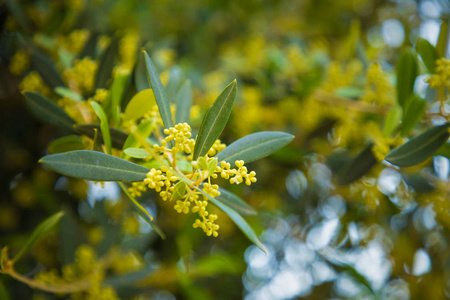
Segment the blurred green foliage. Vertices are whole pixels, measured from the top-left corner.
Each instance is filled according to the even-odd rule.
[[[2,271],[10,270],[8,263],[34,236],[33,231],[48,218],[62,211],[65,215],[14,264],[14,273],[0,274],[0,298],[10,299],[115,299],[289,299],[293,298],[444,299],[450,295],[450,277],[448,241],[450,221],[449,187],[448,100],[450,65],[448,58],[448,26],[450,10],[447,0],[395,1],[361,0],[231,1],[116,1],[110,0],[24,1],[4,0],[0,4],[0,94],[1,158],[0,239]],[[204,114],[226,85],[236,78],[238,85],[237,97],[221,139],[226,145],[256,131],[285,131],[297,136],[291,144],[259,162],[249,163],[249,169],[256,171],[258,182],[248,186],[219,183],[249,203],[250,216],[245,217],[267,249],[268,255],[251,245],[226,216],[218,210],[219,238],[208,237],[192,227],[193,217],[178,214],[151,191],[137,199],[167,236],[163,240],[136,212],[133,204],[114,182],[102,184],[59,175],[37,164],[42,156],[79,149],[101,150],[103,145],[111,144],[111,154],[133,159],[115,151],[128,142],[124,124],[118,131],[121,116],[135,95],[150,87],[141,50],[146,50],[153,59],[169,103],[183,103],[188,90],[192,92],[192,110],[176,117],[177,121],[190,119],[192,128],[199,128]],[[31,108],[29,95],[40,95],[49,100],[36,108],[59,116],[61,111],[70,118],[57,119]],[[110,108],[120,102],[120,110],[107,109],[108,122],[100,122],[88,99]],[[143,134],[155,125],[141,123],[137,130]],[[44,292],[46,285],[66,289]],[[188,78],[190,86],[182,85]]]

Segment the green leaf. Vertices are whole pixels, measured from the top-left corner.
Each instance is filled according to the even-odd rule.
[[[449,130],[450,122],[443,125],[433,127],[399,147],[390,152],[385,158],[386,160],[395,165],[402,167],[412,166],[421,163],[434,154],[439,148],[445,144],[450,136]]]
[[[416,45],[416,49],[423,61],[428,70],[429,73],[435,73],[436,61],[439,57],[436,48],[432,45],[426,40],[422,38],[419,38]]]
[[[139,92],[146,89],[151,89],[151,86],[148,79],[146,67],[145,60],[144,56],[138,55],[138,56],[134,72],[135,86],[137,91]]]
[[[252,208],[252,207],[239,197],[231,192],[227,190],[220,188],[219,189],[219,190],[221,194],[220,195],[215,197],[216,200],[219,201],[233,209],[238,213],[245,216],[255,215],[257,214],[256,210]]]
[[[59,86],[59,87],[54,88],[55,93],[61,96],[62,97],[66,97],[79,102],[84,101],[84,97],[79,94],[65,87],[63,87]]]
[[[133,158],[143,159],[144,158],[150,157],[151,155],[146,149],[140,148],[128,148],[124,150],[124,152],[125,154]]]
[[[209,174],[213,174],[217,168],[218,163],[218,159],[216,158],[213,159],[207,163],[207,170]]]
[[[170,200],[178,200],[183,198],[185,194],[186,188],[186,183],[182,181],[179,181],[174,187],[174,189]]]
[[[450,143],[446,143],[438,149],[435,154],[436,155],[444,156],[445,157],[449,159],[450,159]]]
[[[437,52],[439,57],[445,57],[446,55],[448,40],[448,21],[445,21],[441,23],[440,31],[436,47]]]
[[[339,185],[346,185],[351,183],[357,180],[363,176],[370,171],[373,166],[377,164],[377,161],[371,149],[373,145],[370,144],[352,160],[341,169],[338,174],[338,181],[337,179]]]
[[[129,137],[127,134],[121,131],[114,128],[109,128],[109,130],[111,141],[113,147],[118,149],[122,149],[126,141]],[[99,136],[98,136],[102,143],[104,143],[100,125],[96,124],[87,124],[83,125],[79,125],[75,126],[75,128],[78,132],[87,136],[93,139],[95,135],[95,130],[97,130]]]
[[[145,179],[149,169],[122,159],[96,151],[84,150],[78,150],[64,153],[45,156],[39,161],[49,168],[59,173],[67,176],[86,179],[96,181],[118,181],[131,182],[142,181]]]
[[[124,144],[122,149],[124,150],[128,148],[133,148],[142,146],[138,140],[136,139],[135,134],[136,134],[143,137],[143,138],[147,138],[152,132],[154,128],[156,121],[155,119],[151,119],[149,120],[145,120],[140,123],[137,127],[136,131],[134,131],[134,134],[130,134],[126,140]],[[122,158],[126,158],[126,154],[122,154]]]
[[[192,95],[191,84],[190,80],[186,80],[178,93],[176,99],[176,114],[175,119],[177,124],[180,123],[189,122],[192,99]]]
[[[256,234],[246,221],[234,210],[227,205],[216,199],[207,194],[197,187],[193,186],[196,189],[209,199],[209,201],[226,213],[232,220],[240,229],[248,239],[263,251],[267,254],[267,251],[262,243]]]
[[[217,154],[218,160],[230,162],[232,165],[237,160],[244,160],[245,163],[251,162],[269,155],[285,146],[293,140],[294,136],[290,134],[282,132],[268,132],[259,132],[248,135],[234,142],[228,146],[222,151]]]
[[[176,66],[174,66],[170,69],[169,74],[169,79],[167,83],[166,90],[167,100],[168,98],[169,103],[176,103],[176,100],[177,92],[181,83],[182,77],[183,77],[183,73],[180,67]]]
[[[148,54],[144,50],[144,55],[147,69],[148,79],[152,88],[159,110],[165,128],[173,127],[173,122],[169,102],[168,102],[165,90],[161,82],[158,74]]]
[[[11,299],[9,295],[8,291],[1,280],[0,281],[0,299],[3,300],[9,300]]]
[[[46,84],[53,89],[57,87],[64,86],[64,82],[59,74],[55,68],[52,60],[47,54],[36,48],[33,48],[33,51],[31,55],[31,63],[33,67],[40,75]]]
[[[341,97],[353,99],[357,99],[363,96],[364,95],[364,91],[362,88],[351,86],[345,86],[347,87],[342,87],[337,89],[335,92],[336,95]]]
[[[417,95],[416,94],[412,94],[407,101],[403,118],[401,130],[401,135],[405,136],[413,129],[416,124],[418,124],[425,112],[427,104],[425,100]]]
[[[402,119],[403,111],[402,107],[398,105],[394,105],[389,112],[385,120],[384,127],[384,134],[388,137],[392,136],[392,135],[398,127],[399,126]]]
[[[153,221],[154,218],[149,213],[129,192],[127,187],[121,182],[118,183],[118,184],[131,202],[134,208],[139,215],[149,224],[162,239],[165,239],[166,237],[164,233]]]
[[[32,233],[28,240],[22,248],[17,254],[12,261],[13,261],[13,263],[17,262],[20,258],[30,250],[35,243],[39,240],[47,233],[56,226],[59,221],[64,214],[63,212],[59,212],[51,216],[38,225],[38,226]]]
[[[155,97],[153,91],[150,89],[145,89],[136,94],[129,102],[127,106],[123,115],[123,121],[134,120],[143,117],[146,113],[150,111],[156,103]]]
[[[181,160],[177,160],[177,165],[178,169],[185,173],[191,173],[192,171],[192,166],[190,162],[183,159]],[[140,163],[140,165],[145,167],[149,169],[156,168],[154,169],[159,169],[162,167],[161,163],[155,160],[152,160],[148,161]]]
[[[97,32],[91,31],[90,34],[89,38],[85,45],[83,49],[79,54],[78,57],[81,59],[85,57],[91,57],[92,59],[96,59],[96,50],[99,36],[101,35]]]
[[[92,101],[91,104],[95,112],[99,118],[101,122],[100,126],[103,139],[105,145],[107,150],[107,153],[110,154],[112,153],[112,147],[110,133],[109,129],[108,120],[105,113],[100,105],[96,102]]]
[[[100,58],[100,62],[96,76],[96,83],[95,85],[96,89],[106,89],[108,81],[111,77],[112,72],[114,67],[114,61],[118,51],[118,40],[115,36],[111,41],[109,46],[103,53]]]
[[[218,97],[208,110],[205,115],[200,126],[197,136],[193,156],[193,160],[195,160],[200,156],[206,155],[225,127],[230,115],[233,104],[236,97],[236,80],[235,80],[227,86]]]
[[[125,88],[128,82],[130,75],[128,72],[115,72],[114,79],[111,88],[111,99],[110,114],[115,125],[119,125],[120,109],[123,96]]]
[[[75,132],[74,126],[76,122],[64,112],[65,111],[49,100],[38,94],[31,92],[25,92],[24,95],[26,104],[30,111],[36,118],[57,128],[61,128],[66,130],[70,132]]]
[[[51,154],[61,153],[76,150],[80,150],[85,149],[85,145],[81,137],[76,135],[69,135],[60,138],[51,142],[49,146],[48,147],[48,152]]]
[[[417,76],[418,71],[417,60],[415,55],[411,49],[405,49],[402,53],[397,65],[397,88],[398,104],[403,108],[407,99],[413,92],[414,84]]]

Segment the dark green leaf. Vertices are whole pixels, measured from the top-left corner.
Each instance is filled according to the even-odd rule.
[[[450,126],[450,122],[443,125],[433,127],[399,147],[390,152],[385,159],[395,165],[402,167],[412,166],[422,162],[433,155],[439,148],[445,144],[450,136],[448,129]]]
[[[4,2],[11,13],[14,17],[14,18],[20,26],[24,32],[29,33],[30,33],[31,29],[29,22],[29,21],[26,16],[26,15],[21,8],[20,2],[15,0],[5,0]]]
[[[221,202],[207,194],[200,189],[196,187],[195,188],[199,191],[206,197],[216,206],[226,213],[232,220],[240,229],[249,240],[257,246],[263,251],[267,254],[267,251],[264,246],[261,242],[256,234],[246,221],[234,210],[227,205]]]
[[[192,100],[192,93],[190,80],[186,80],[185,82],[178,93],[176,99],[176,114],[175,119],[177,124],[180,123],[189,122],[190,116],[190,112]]]
[[[144,56],[138,55],[136,66],[134,71],[135,85],[136,89],[138,92],[142,91],[146,89],[151,89],[151,86],[148,79],[147,74],[146,65]]]
[[[149,213],[129,192],[126,186],[121,182],[118,183],[118,184],[127,196],[128,197],[137,213],[149,224],[162,239],[165,239],[166,237],[165,235],[159,227],[153,222],[153,218]]]
[[[283,147],[293,140],[294,136],[290,134],[282,132],[260,132],[248,135],[232,143],[217,155],[219,161],[226,161],[232,164],[237,160],[244,160],[245,163],[251,162],[269,155]]]
[[[67,135],[69,136],[65,136],[53,141],[48,147],[48,152],[51,154],[61,153],[76,150],[80,150],[85,149],[85,145],[83,141],[80,136],[74,135]]]
[[[235,80],[226,87],[207,111],[203,119],[196,139],[193,157],[194,161],[200,156],[206,155],[225,127],[230,115],[233,104],[236,97],[236,80]]]
[[[407,99],[413,92],[414,85],[418,70],[416,56],[411,49],[406,49],[402,53],[397,65],[397,92],[398,104],[403,108]]]
[[[114,66],[114,61],[118,51],[118,42],[117,38],[112,38],[109,46],[100,57],[100,62],[96,76],[96,89],[106,89],[108,86],[108,81],[111,77]]]
[[[345,166],[342,169],[338,174],[338,185],[346,185],[351,183],[357,180],[363,176],[370,171],[373,166],[376,165],[377,161],[371,149],[373,145],[370,144],[360,153],[351,161]]]
[[[428,70],[429,73],[435,73],[436,61],[439,57],[436,48],[432,45],[426,40],[422,38],[419,38],[416,45],[416,49],[423,61]]]
[[[99,35],[100,37],[99,33],[91,31],[89,38],[85,45],[83,49],[78,56],[80,58],[89,57],[93,59],[97,58],[96,57],[96,51]]]
[[[173,127],[173,122],[169,102],[168,102],[165,90],[161,82],[158,74],[148,54],[144,50],[144,54],[147,71],[149,81],[153,91],[159,110],[165,128]]]
[[[51,216],[38,225],[36,229],[34,230],[24,246],[21,249],[14,258],[12,262],[17,262],[23,255],[27,253],[36,242],[52,229],[54,228],[64,214],[63,212],[59,212]]]
[[[43,122],[50,124],[57,128],[61,128],[66,130],[70,132],[76,132],[73,126],[77,123],[71,118],[58,106],[49,100],[38,94],[31,92],[25,92],[24,94],[26,103],[28,108],[35,117]]]
[[[215,197],[217,201],[219,201],[223,203],[233,209],[238,213],[244,216],[256,215],[257,213],[254,209],[243,200],[236,195],[229,191],[221,188],[219,188],[219,190],[221,194],[219,196]]]
[[[402,120],[403,110],[400,106],[396,105],[394,105],[391,109],[387,116],[385,120],[384,127],[384,134],[388,137],[392,135],[400,124],[401,120]]]
[[[114,79],[111,88],[111,101],[110,114],[114,125],[119,125],[120,121],[120,109],[123,97],[124,91],[128,82],[130,75],[128,72],[115,72]]]
[[[119,130],[113,128],[109,128],[110,138],[111,136],[111,142],[113,147],[118,149],[122,149],[124,145],[125,142],[129,136],[125,133]],[[100,125],[94,124],[87,124],[85,125],[78,125],[74,128],[80,133],[86,135],[91,138],[94,138],[95,132],[94,130],[98,130],[99,138],[104,144],[103,140],[103,136],[100,127]]]
[[[56,70],[53,63],[52,59],[46,54],[40,50],[34,47],[31,57],[31,63],[33,67],[41,76],[45,83],[53,89],[57,87],[64,86],[64,82],[59,74]]]
[[[144,180],[149,169],[113,156],[105,154],[100,152],[87,150],[78,150],[64,153],[44,156],[40,161],[42,164],[59,173],[67,176],[86,179],[96,181],[120,181],[129,182],[142,181]]]
[[[403,118],[401,130],[401,135],[406,136],[422,118],[423,114],[425,113],[426,107],[426,102],[427,101],[415,94],[412,94],[407,101]]]

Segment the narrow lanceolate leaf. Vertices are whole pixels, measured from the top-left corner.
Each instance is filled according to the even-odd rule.
[[[91,138],[94,138],[95,134],[95,130],[97,130],[99,140],[104,144],[103,137],[101,130],[100,125],[96,124],[85,124],[83,125],[79,125],[75,126],[75,129],[80,133],[86,135]],[[117,129],[113,128],[109,128],[109,131],[112,145],[114,148],[121,149],[124,145],[124,144],[129,137],[130,136],[126,133]]]
[[[220,194],[219,196],[215,197],[217,201],[219,201],[233,209],[238,213],[245,216],[255,215],[258,213],[252,207],[243,200],[236,195],[229,191],[221,188],[219,188]]]
[[[436,49],[431,43],[426,40],[422,38],[419,38],[416,45],[416,49],[423,61],[428,70],[429,73],[435,73],[436,61],[439,57]]]
[[[151,155],[146,149],[140,148],[128,148],[124,150],[124,152],[125,154],[133,158],[137,158],[141,159],[146,158],[151,156]]]
[[[114,67],[114,61],[118,51],[118,42],[117,38],[113,38],[111,41],[109,46],[104,52],[100,58],[100,63],[97,71],[95,85],[96,89],[105,89],[108,85],[108,81],[111,77],[112,72]]]
[[[112,147],[110,133],[109,129],[108,120],[105,113],[102,108],[98,103],[93,101],[91,104],[95,112],[101,121],[100,127],[104,143],[106,147],[108,155],[109,153],[110,155],[112,151]]]
[[[84,150],[79,150],[58,154],[45,156],[39,161],[49,168],[59,173],[67,176],[86,179],[96,181],[118,181],[131,182],[142,181],[144,180],[149,169],[122,159],[96,151]]]
[[[81,137],[77,135],[69,135],[60,138],[51,142],[49,146],[48,147],[48,151],[50,154],[54,154],[66,152],[76,150],[80,150],[85,149],[85,145]]]
[[[52,229],[54,228],[54,227],[59,221],[64,214],[63,212],[58,212],[45,220],[40,224],[38,226],[32,233],[28,240],[25,244],[21,249],[18,254],[14,257],[13,262],[17,262],[23,255],[27,253],[36,242]]]
[[[436,47],[439,57],[445,57],[446,53],[447,53],[448,35],[449,26],[448,25],[448,21],[445,21],[441,23],[441,25],[438,40],[436,46]]]
[[[377,161],[371,149],[373,145],[370,144],[360,153],[352,160],[346,165],[343,168],[338,174],[338,185],[346,185],[351,183],[357,180],[363,176],[370,171],[373,166],[376,165]]]
[[[65,87],[60,87],[62,86],[54,88],[55,93],[56,93],[62,97],[66,97],[79,102],[84,101],[84,97],[79,94]]]
[[[146,113],[150,111],[156,103],[155,97],[153,91],[150,89],[145,89],[136,94],[129,102],[126,108],[122,118],[124,121],[133,120],[143,117]]]
[[[197,135],[193,156],[194,161],[200,156],[204,156],[210,149],[223,130],[229,118],[234,101],[236,97],[236,80],[235,80],[227,86],[218,97],[208,110],[203,119]]]
[[[153,119],[147,120],[142,121],[137,127],[136,131],[133,131],[128,137],[123,145],[123,150],[127,149],[128,148],[133,148],[141,146],[141,143],[136,139],[135,135],[141,136],[144,139],[148,139],[146,138],[150,135],[154,128],[156,122],[154,118]],[[126,153],[122,153],[122,158],[126,158]]]
[[[52,60],[47,54],[36,48],[34,48],[31,57],[31,63],[34,69],[36,69],[46,84],[53,89],[59,86],[64,86],[64,82],[59,74],[55,68]]]
[[[173,127],[173,122],[169,103],[167,99],[166,93],[158,74],[147,52],[143,51],[144,53],[145,61],[147,70],[148,78],[154,94],[160,113],[165,128]]]
[[[294,136],[290,134],[282,132],[260,132],[248,135],[232,143],[217,155],[219,161],[225,161],[233,163],[237,160],[243,160],[247,163],[267,156],[285,146],[293,140]]]
[[[182,181],[179,181],[174,187],[173,194],[172,192],[171,200],[178,200],[183,198],[185,194],[186,188],[186,183]]]
[[[388,137],[392,135],[400,124],[401,120],[402,120],[403,110],[399,105],[394,105],[389,112],[385,120],[384,127],[384,134]]]
[[[180,123],[189,122],[190,112],[192,100],[192,93],[190,80],[186,80],[185,82],[180,89],[180,90],[177,95],[176,100],[176,114],[175,119],[177,124]]]
[[[250,226],[241,215],[240,215],[233,209],[227,205],[216,199],[207,194],[197,187],[194,188],[199,191],[206,197],[216,206],[226,213],[239,228],[249,240],[257,246],[263,251],[267,254],[267,251],[262,243],[256,234]]]
[[[402,107],[404,107],[406,101],[409,96],[413,91],[415,80],[417,76],[418,69],[416,56],[410,49],[406,49],[402,54],[397,65],[397,92],[398,104]]]
[[[415,94],[412,94],[407,101],[408,101],[405,107],[405,111],[403,117],[401,132],[402,135],[405,136],[413,129],[416,124],[418,124],[426,110],[426,100],[422,98]]]
[[[136,90],[139,92],[146,89],[151,89],[151,86],[148,80],[147,75],[145,60],[144,56],[139,55],[137,59],[136,66],[135,64],[134,77]]]
[[[31,92],[25,92],[25,101],[27,106],[31,112],[35,117],[43,122],[53,125],[57,128],[61,128],[66,130],[70,132],[75,132],[73,125],[77,123],[65,113],[62,109],[52,102],[44,97],[38,94]]]
[[[176,96],[179,88],[182,81],[183,76],[183,72],[179,66],[174,66],[170,69],[169,74],[169,79],[166,86],[165,91],[166,89],[166,93],[169,103],[176,103]]]
[[[412,166],[420,163],[433,155],[439,148],[445,144],[450,136],[449,130],[450,122],[443,125],[433,127],[401,146],[395,149],[388,154],[385,159],[395,165],[402,167]]]
[[[150,214],[130,193],[125,185],[121,182],[118,183],[118,184],[131,202],[136,211],[155,231],[162,239],[165,239],[166,237],[164,233],[153,221],[154,218]]]

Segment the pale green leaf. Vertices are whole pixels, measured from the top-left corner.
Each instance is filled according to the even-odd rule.
[[[427,104],[425,99],[422,98],[415,94],[412,94],[407,101],[403,118],[401,130],[401,135],[405,136],[413,129],[415,125],[419,123],[423,116],[425,112]]]
[[[397,92],[398,104],[402,107],[404,107],[408,97],[413,93],[413,91],[415,80],[418,74],[418,69],[416,56],[411,49],[405,49],[401,55],[397,65]]]
[[[85,145],[81,137],[80,136],[72,135],[68,135],[52,141],[48,147],[48,152],[51,154],[61,153],[76,150],[81,150],[85,149]]]
[[[416,45],[416,49],[419,54],[428,70],[429,73],[435,73],[436,61],[439,57],[436,48],[432,45],[426,40],[422,38],[419,38]]]
[[[150,157],[151,155],[146,149],[140,148],[128,148],[124,150],[124,152],[125,154],[133,158],[143,159],[144,158]]]
[[[179,181],[174,187],[173,194],[172,192],[171,200],[178,200],[183,198],[185,194],[186,188],[186,183],[182,181]]]
[[[392,135],[398,127],[399,126],[402,119],[403,111],[402,107],[398,105],[394,105],[389,112],[385,120],[384,127],[384,134],[388,137],[392,136]]]
[[[91,105],[99,118],[101,122],[100,126],[104,143],[106,147],[108,155],[112,153],[112,146],[109,128],[108,121],[108,120],[105,113],[102,108],[97,102],[93,101],[92,100]]]

